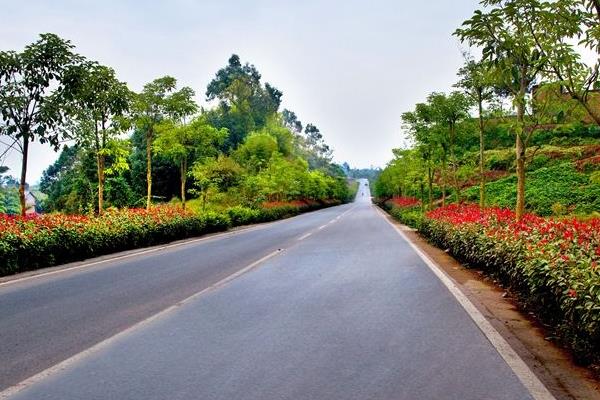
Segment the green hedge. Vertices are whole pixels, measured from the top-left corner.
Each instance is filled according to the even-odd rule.
[[[255,223],[271,221],[296,215],[308,211],[339,204],[339,202],[316,202],[308,204],[304,203],[284,204],[272,207],[255,209],[238,206],[219,213],[210,211],[199,214],[170,207],[158,207],[149,211],[136,209],[111,210],[100,216],[93,217],[52,214],[23,218],[4,215],[0,215],[0,276],[7,275],[80,260],[121,251],[161,244],[214,232],[223,231],[231,227]]]

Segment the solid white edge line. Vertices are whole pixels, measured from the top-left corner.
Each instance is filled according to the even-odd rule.
[[[395,224],[391,222],[386,214],[376,206],[374,206],[380,215],[410,246],[425,263],[429,268],[447,288],[494,347],[535,400],[557,400],[509,344],[474,305],[460,289],[456,283],[432,260],[407,237]]]
[[[66,369],[87,357],[96,353],[108,347],[115,341],[138,329],[139,329],[164,316],[170,312],[208,292],[221,287],[233,280],[246,273],[271,258],[283,252],[283,249],[278,249],[257,260],[243,268],[200,291],[157,313],[106,339],[81,352],[74,355],[61,362],[42,371],[0,392],[0,400],[6,399],[54,374]]]

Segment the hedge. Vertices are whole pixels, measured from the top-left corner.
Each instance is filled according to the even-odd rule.
[[[301,202],[266,204],[259,208],[234,207],[220,213],[212,212],[196,213],[169,206],[155,207],[150,210],[136,209],[108,210],[100,216],[90,216],[55,214],[36,215],[23,217],[0,214],[0,276],[76,261],[120,251],[161,244],[180,239],[188,238],[208,233],[227,230],[229,227],[274,220],[296,215],[302,212],[339,204],[339,202]]]

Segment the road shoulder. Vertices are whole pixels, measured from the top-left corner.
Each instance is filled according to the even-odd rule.
[[[520,310],[515,300],[509,297],[503,289],[479,271],[466,268],[446,252],[430,244],[414,230],[398,222],[385,213],[385,217],[400,230],[407,238],[433,261],[445,273],[452,279],[464,294],[509,344],[558,400],[573,399],[600,400],[600,382],[595,378],[590,370],[575,365],[569,353],[547,339],[547,334],[542,326],[533,317]]]

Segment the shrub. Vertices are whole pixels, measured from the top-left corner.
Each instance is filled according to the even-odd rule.
[[[299,201],[283,203],[268,203],[257,209],[238,206],[229,209],[225,212],[210,212],[196,213],[171,206],[156,207],[148,211],[144,209],[111,209],[101,216],[93,217],[78,215],[52,214],[27,216],[23,217],[0,214],[0,276],[21,272],[135,248],[154,245],[214,232],[226,230],[231,226],[270,221],[296,215],[302,212],[339,204],[341,202],[332,200],[319,202]]]
[[[393,218],[406,225],[415,228],[419,228],[423,215],[421,208],[421,201],[415,198],[409,197],[394,197],[394,198],[383,203],[382,207],[388,211]]]
[[[228,209],[227,212],[233,226],[237,226],[250,224],[262,221],[261,220],[261,214],[260,210],[250,208],[241,206],[236,206]]]
[[[136,209],[110,210],[101,216],[95,217],[55,214],[21,217],[0,215],[0,275],[4,275],[63,263],[123,250],[163,243],[174,240],[227,229],[230,224],[229,216],[215,213],[196,214],[173,207],[164,206],[154,208],[150,210]]]

